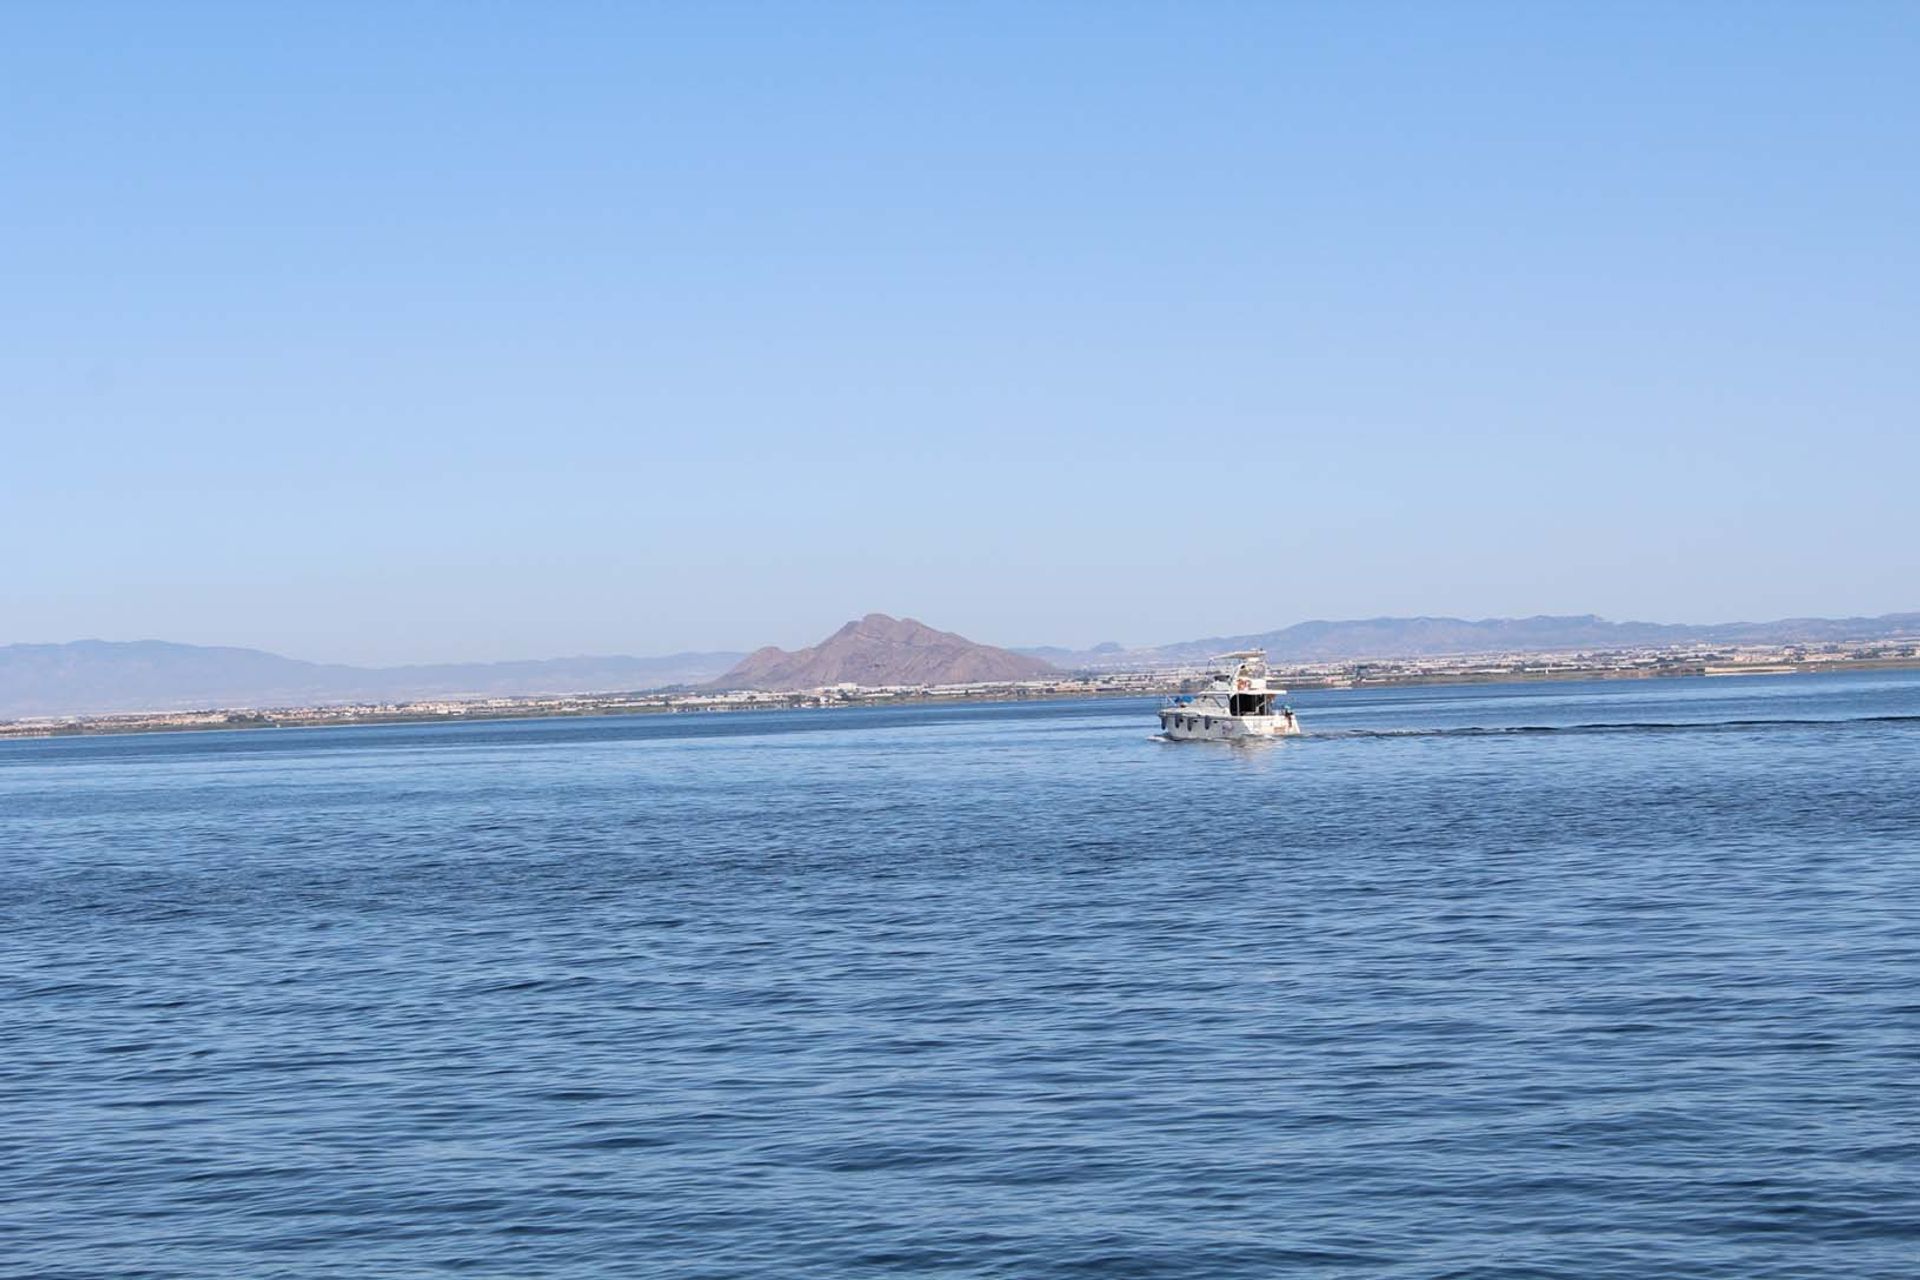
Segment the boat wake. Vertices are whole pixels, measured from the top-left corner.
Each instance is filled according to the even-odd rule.
[[[1425,728],[1340,728],[1307,730],[1303,736],[1310,739],[1462,737],[1493,737],[1519,735],[1737,732],[1763,729],[1825,728],[1836,729],[1859,726],[1920,725],[1920,715],[1880,715],[1874,716],[1827,718],[1757,718],[1711,721],[1629,722],[1596,722],[1565,725],[1456,726]]]

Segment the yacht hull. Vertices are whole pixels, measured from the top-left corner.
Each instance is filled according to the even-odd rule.
[[[1298,736],[1301,732],[1295,717],[1278,715],[1260,716],[1238,716],[1211,714],[1200,710],[1174,709],[1161,712],[1162,735],[1173,741],[1236,741]]]

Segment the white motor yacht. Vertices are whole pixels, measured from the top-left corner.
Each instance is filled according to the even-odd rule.
[[[1164,736],[1171,740],[1240,740],[1299,735],[1301,731],[1293,711],[1275,701],[1287,691],[1272,685],[1263,650],[1247,650],[1217,656],[1209,661],[1214,664],[1232,663],[1231,668],[1210,671],[1208,686],[1199,692],[1171,697],[1159,713]]]

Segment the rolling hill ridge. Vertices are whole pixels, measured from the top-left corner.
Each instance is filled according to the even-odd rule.
[[[1086,649],[1032,648],[1018,650],[1068,669],[1117,669],[1193,663],[1232,649],[1261,648],[1275,662],[1327,662],[1521,652],[1600,650],[1697,644],[1785,644],[1887,639],[1920,635],[1920,612],[1840,619],[1806,618],[1711,624],[1674,624],[1610,621],[1596,615],[1545,615],[1523,618],[1384,617],[1360,620],[1303,622],[1277,630],[1137,647],[1108,643]]]
[[[1802,644],[1920,638],[1920,612],[1838,619],[1806,618],[1696,625],[1609,621],[1594,615],[1480,619],[1427,617],[1305,622],[1273,631],[1220,636],[1153,646],[1042,647],[1013,650],[984,645],[915,621],[875,613],[847,624],[818,645],[791,652],[771,647],[752,652],[690,652],[657,657],[602,656],[523,661],[371,667],[306,662],[248,648],[198,646],[155,641],[0,645],[0,719],[220,708],[258,708],[366,702],[601,693],[685,685],[779,691],[840,684],[911,685],[1035,679],[1065,671],[1121,670],[1192,664],[1224,651],[1258,646],[1279,664],[1686,645]]]

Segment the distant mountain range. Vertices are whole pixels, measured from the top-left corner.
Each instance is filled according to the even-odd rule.
[[[1829,620],[1809,618],[1699,625],[1609,621],[1595,615],[1549,616],[1471,620],[1444,617],[1382,618],[1346,621],[1310,621],[1269,632],[1213,637],[1158,646],[1130,648],[1109,642],[1090,649],[1028,648],[1018,651],[1068,669],[1116,669],[1189,664],[1235,649],[1263,648],[1275,662],[1323,662],[1493,653],[1615,649],[1696,644],[1781,644],[1883,639],[1920,635],[1920,612]]]
[[[793,653],[772,646],[757,651],[713,682],[716,688],[788,691],[851,683],[868,686],[925,685],[1034,679],[1057,673],[1042,659],[972,642],[957,634],[938,631],[913,619],[898,619],[876,612],[847,624],[819,644]]]
[[[701,683],[728,669],[743,657],[739,652],[683,653],[659,658],[583,657],[547,660],[368,668],[300,661],[253,649],[197,646],[154,641],[110,642],[92,640],[61,644],[0,645],[0,718],[211,708],[288,706],[446,697],[494,697],[615,691]]]
[[[253,649],[192,646],[154,641],[0,645],[0,719],[202,708],[277,707],[347,702],[613,692],[681,685],[775,689],[808,688],[846,682],[877,685],[1028,679],[1063,670],[1107,670],[1190,664],[1233,649],[1263,647],[1276,662],[1325,662],[1466,654],[1611,649],[1692,644],[1783,644],[1920,637],[1920,612],[1865,618],[1806,618],[1702,625],[1611,622],[1593,615],[1471,620],[1429,617],[1307,622],[1270,632],[1215,637],[1148,647],[997,649],[916,622],[875,614],[846,625],[821,644],[800,651],[704,652],[645,658],[618,656],[373,668],[304,662]]]

